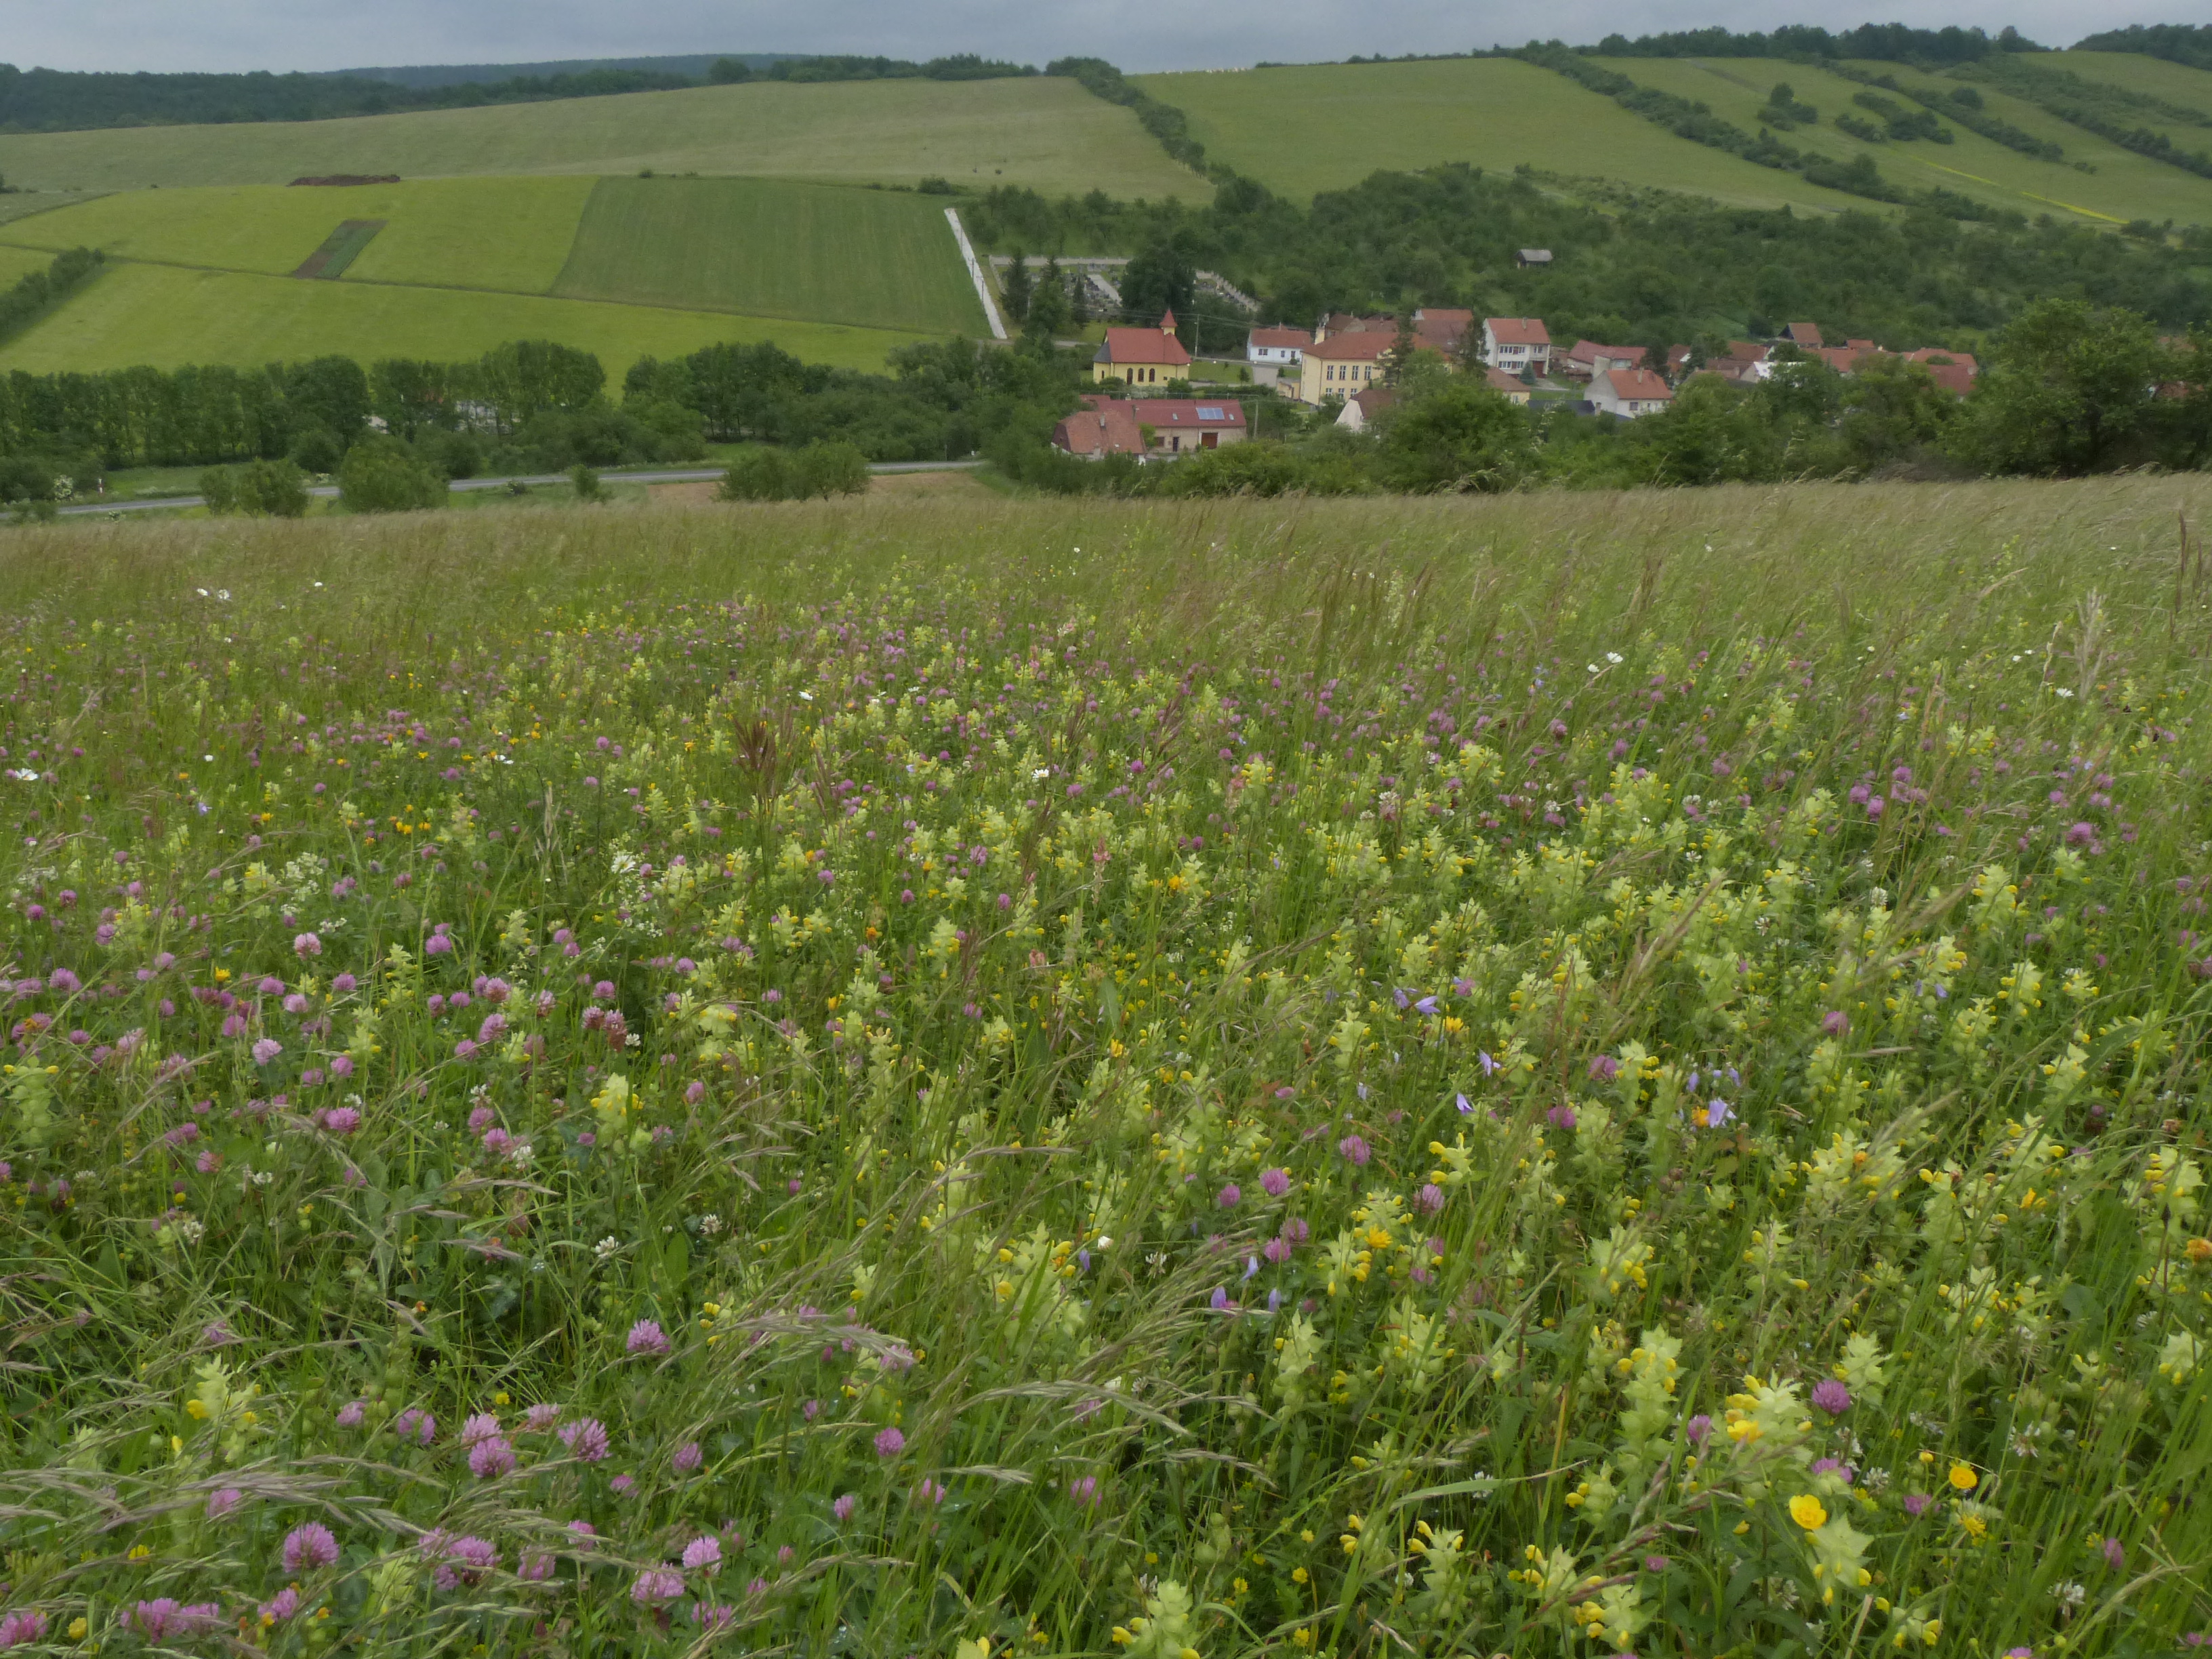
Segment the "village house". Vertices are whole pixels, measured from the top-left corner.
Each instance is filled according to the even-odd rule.
[[[1325,314],[1318,322],[1313,336],[1314,343],[1318,344],[1334,336],[1364,332],[1377,332],[1395,336],[1398,327],[1395,317],[1385,315],[1359,315],[1341,312]]]
[[[1176,337],[1176,319],[1169,310],[1155,329],[1133,326],[1108,328],[1106,339],[1092,359],[1093,383],[1118,380],[1131,387],[1164,386],[1173,380],[1187,379],[1192,356]]]
[[[1436,350],[1450,359],[1457,357],[1474,324],[1474,313],[1469,309],[1421,307],[1412,313],[1413,331],[1422,346]]]
[[[1483,325],[1481,358],[1486,364],[1512,373],[1544,373],[1547,368],[1551,347],[1548,334],[1540,319],[1486,318]]]
[[[1555,359],[1554,367],[1562,373],[1582,380],[1617,368],[1644,367],[1646,353],[1643,347],[1607,345],[1584,339],[1579,341],[1564,358]]]
[[[1306,349],[1314,343],[1310,331],[1293,327],[1268,326],[1254,328],[1248,337],[1247,361],[1255,383],[1273,385],[1285,372],[1296,375]]]
[[[1937,385],[1961,398],[1971,392],[1979,369],[1977,361],[1972,354],[1925,347],[1904,355],[1908,361],[1922,364]]]
[[[1629,419],[1662,411],[1671,404],[1674,394],[1667,381],[1656,373],[1641,368],[1609,370],[1593,378],[1590,401],[1595,411]]]
[[[1346,400],[1334,423],[1352,432],[1363,432],[1376,416],[1396,402],[1397,394],[1394,390],[1377,386],[1361,391]]]
[[[1348,398],[1360,390],[1381,384],[1387,369],[1385,360],[1396,341],[1395,324],[1390,330],[1358,330],[1333,334],[1303,352],[1297,395],[1301,402],[1316,405],[1331,397]]]
[[[1784,325],[1781,338],[1802,349],[1818,349],[1824,343],[1821,331],[1817,325],[1808,322],[1794,322]]]
[[[1242,441],[1249,435],[1243,405],[1233,399],[1121,398],[1094,394],[1083,397],[1084,409],[1058,422],[1051,438],[1054,447],[1085,459],[1102,459],[1109,454],[1133,454],[1142,459],[1170,459]]]
[[[1532,394],[1530,386],[1520,378],[1497,368],[1486,367],[1484,373],[1486,383],[1490,388],[1504,395],[1510,401],[1525,407],[1530,402]]]

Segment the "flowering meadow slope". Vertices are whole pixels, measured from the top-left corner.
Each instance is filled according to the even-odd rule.
[[[2212,503],[2195,481],[1182,509],[895,505],[6,532],[5,882],[0,1647],[91,1652],[1029,1654],[2165,1655],[2212,1642],[2207,1109],[2206,572],[2175,518]]]

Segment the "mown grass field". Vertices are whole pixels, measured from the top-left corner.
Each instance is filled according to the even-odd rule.
[[[921,332],[981,334],[987,326],[939,197],[737,179],[608,178],[594,187],[554,291],[568,296],[904,328]]]
[[[1169,159],[1127,110],[1103,103],[1068,79],[1040,78],[958,83],[914,81],[814,85],[763,84],[322,121],[0,136],[0,176],[40,190],[285,183],[300,175],[398,173],[407,179],[463,174],[634,173],[642,169],[911,185],[933,173],[978,187],[1001,183],[1076,194],[1096,187],[1118,198],[1205,198],[1211,186]]]
[[[1869,88],[1810,65],[1775,59],[1621,59],[1595,60],[1644,85],[1707,103],[1715,112],[1747,131],[1757,131],[1758,112],[1775,82],[1786,82],[1820,113],[1819,123],[1782,135],[1790,144],[1845,160],[1867,152],[1892,181],[1911,189],[1946,187],[1989,204],[2033,215],[2052,210],[2070,211],[2087,222],[2104,224],[2140,217],[2212,223],[2212,182],[2142,158],[2076,128],[2061,140],[2067,159],[2055,163],[2038,161],[1946,120],[1956,139],[1947,146],[1922,140],[1869,143],[1834,128],[1838,112],[1873,118],[1850,101],[1854,94]],[[1892,66],[1881,71],[1923,85],[1931,82]],[[2077,158],[2097,166],[2095,175],[2085,175],[2070,165]]]
[[[678,356],[714,342],[773,340],[808,361],[878,371],[889,349],[926,337],[902,331],[516,295],[339,281],[329,282],[127,263],[112,266],[29,331],[0,346],[0,367],[44,373],[203,363],[256,365],[336,353],[367,362],[393,356],[452,361],[473,358],[501,342],[544,337],[598,354],[616,379],[640,356]]]
[[[1978,82],[1988,112],[2029,133],[2060,145],[2065,159],[2051,169],[2050,206],[2106,215],[2117,222],[2143,216],[2160,223],[2170,217],[2179,224],[2205,222],[2212,183],[2168,164],[2129,151],[2044,112],[2035,105]],[[1874,73],[1892,75],[1902,84],[1933,88],[1940,95],[1959,82],[1923,75],[1899,64],[1862,62],[1856,66]],[[2043,166],[2008,150],[2023,169]],[[2085,173],[2074,164],[2087,162],[2095,171]]]
[[[2194,477],[1170,507],[925,501],[36,526],[0,532],[13,694],[0,864],[14,1068],[0,1076],[0,1264],[12,1296],[0,1453],[9,1642],[207,1649],[242,1626],[267,1656],[565,1650],[660,1659],[728,1650],[950,1656],[1806,1653],[2165,1659],[2212,1633],[2212,1313],[2203,822],[2212,587],[2175,538],[2212,505]]]
[[[1305,67],[1138,77],[1153,95],[1185,110],[1207,152],[1285,194],[1301,197],[1353,185],[1377,169],[1415,169],[1453,161],[1505,171],[1523,163],[1552,172],[1702,194],[1730,203],[1841,211],[1865,204],[1670,134],[1558,75],[1516,60],[1480,60]]]

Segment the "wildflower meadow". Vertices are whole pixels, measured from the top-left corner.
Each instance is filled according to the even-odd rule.
[[[2154,1655],[2212,1647],[2212,1271],[2203,1060],[2212,1012],[2207,580],[2197,480],[1821,487],[1470,501],[670,506],[286,523],[70,524],[0,532],[6,1073],[0,1079],[0,1650],[46,1652],[1039,1656]]]

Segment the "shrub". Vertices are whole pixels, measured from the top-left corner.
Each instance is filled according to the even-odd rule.
[[[341,441],[325,427],[316,426],[305,428],[295,436],[289,450],[289,459],[303,471],[313,474],[327,475],[337,472],[343,463],[346,451]]]
[[[836,441],[811,443],[799,451],[793,459],[792,495],[802,498],[863,493],[868,487],[870,477],[866,458],[859,448],[851,443]]]
[[[426,508],[443,504],[447,494],[445,482],[399,441],[376,435],[360,441],[348,453],[339,476],[341,499],[349,513],[386,513]]]
[[[580,463],[570,470],[570,478],[576,498],[582,502],[599,502],[607,500],[609,493],[603,483],[598,472],[587,465]]]
[[[726,471],[718,493],[721,499],[731,501],[774,501],[787,499],[791,494],[792,468],[783,451],[766,447],[754,447],[741,451]]]
[[[309,500],[301,470],[289,459],[258,460],[237,467],[210,468],[200,476],[200,491],[211,514],[300,519],[306,514]]]

